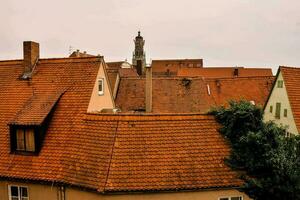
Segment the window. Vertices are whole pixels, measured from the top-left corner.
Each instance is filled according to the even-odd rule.
[[[16,129],[16,150],[22,151],[26,151],[33,152],[35,151],[35,142],[34,133],[34,129]]]
[[[279,88],[283,88],[283,80],[278,80],[277,83],[277,87]]]
[[[29,200],[28,192],[28,188],[27,187],[19,186],[14,186],[10,185],[9,188],[9,200]]]
[[[275,117],[276,119],[280,119],[281,105],[281,103],[276,103],[276,108]]]
[[[287,117],[287,109],[284,109],[284,117]]]
[[[273,111],[273,106],[270,106],[270,113],[274,112]]]
[[[241,196],[237,196],[235,197],[224,197],[218,199],[220,200],[243,200],[243,197]]]
[[[104,80],[105,79],[101,78],[99,79],[98,80],[98,95],[103,95],[104,93]]]

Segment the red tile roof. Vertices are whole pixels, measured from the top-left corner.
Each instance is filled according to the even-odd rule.
[[[300,83],[300,68],[291,67],[287,67],[281,66],[279,69],[282,73],[283,78],[284,82],[287,92],[290,104],[292,104],[291,105],[293,116],[299,133],[300,131]]]
[[[217,131],[219,126],[211,116],[203,115],[111,115],[98,115],[86,114],[89,101],[100,64],[100,58],[40,59],[31,80],[21,80],[17,78],[23,73],[22,61],[12,61],[0,62],[0,88],[1,92],[0,101],[0,177],[21,180],[34,180],[48,182],[49,184],[62,183],[91,189],[99,192],[159,190],[174,190],[218,188],[227,188],[240,186],[242,182],[237,178],[237,174],[224,164],[224,158],[228,156],[230,149],[223,137]],[[24,106],[33,93],[43,98],[43,94],[52,94],[48,91],[61,90],[62,87],[67,89],[58,101],[49,124],[41,150],[38,155],[22,155],[10,153],[10,146],[8,124]],[[29,109],[26,117],[30,114]],[[48,95],[44,95],[46,100]]]
[[[272,72],[271,68],[253,68],[233,67],[205,67],[203,68],[182,68],[178,70],[178,76],[196,77],[215,78],[223,78],[238,77],[242,77],[271,76],[273,75]],[[236,76],[235,77],[234,71],[237,70],[238,75]]]
[[[95,57],[91,58],[42,59],[41,58],[34,72],[33,78],[28,80],[20,80],[19,78],[23,71],[22,61],[0,61],[0,114],[0,177],[7,177],[25,179],[34,179],[46,181],[51,181],[66,182],[81,185],[88,187],[96,187],[88,180],[96,179],[95,174],[91,169],[96,167],[98,170],[103,165],[106,170],[105,162],[100,162],[95,165],[95,158],[88,157],[81,162],[81,150],[76,150],[73,145],[79,142],[81,148],[89,148],[81,141],[93,134],[93,130],[84,135],[78,133],[81,126],[82,115],[86,113],[92,91],[100,64],[100,57]],[[58,102],[48,128],[41,151],[38,156],[26,156],[10,154],[10,140],[8,123],[14,120],[16,115],[30,98],[45,99],[47,104],[47,97],[52,91],[61,90],[62,87],[67,89]],[[99,154],[103,153],[108,155],[107,149],[103,149],[99,147]],[[30,116],[30,111],[25,109],[26,117]],[[35,109],[32,114],[34,116],[40,114]],[[98,141],[102,144],[106,141]],[[85,169],[85,165],[90,166]],[[43,116],[44,110],[41,110]]]
[[[50,112],[58,101],[61,96],[65,91],[63,90],[59,90],[55,91],[51,91],[49,94],[45,93],[39,94],[33,93],[33,94],[25,103],[23,107],[17,112],[15,118],[8,124],[13,125],[41,125],[42,123],[49,114]]]
[[[152,67],[152,71],[154,74],[161,75],[176,75],[178,71],[182,68],[198,68],[203,67],[203,60],[201,59],[169,59],[165,60],[152,60],[151,67]]]
[[[241,180],[237,179],[237,174],[224,164],[224,158],[228,156],[230,151],[226,142],[222,136],[217,131],[219,127],[212,116],[202,115],[181,115],[156,115],[132,116],[128,115],[112,116],[105,116],[87,115],[85,120],[97,127],[104,126],[98,123],[104,121],[110,122],[114,121],[117,122],[117,127],[113,133],[114,137],[114,142],[112,148],[112,155],[109,167],[107,180],[105,188],[105,192],[125,191],[142,191],[149,190],[153,191],[166,190],[182,190],[212,188],[228,188],[242,185]]]
[[[243,99],[249,101],[253,100],[257,105],[264,105],[265,102],[271,89],[274,78],[273,76],[269,76],[265,77],[237,78],[228,78],[216,79],[212,78],[208,79],[198,78],[183,78],[175,77],[171,78],[161,77],[153,77],[152,104],[154,113],[206,113],[213,106],[226,105],[229,100],[239,100]],[[122,112],[131,112],[145,110],[145,78],[121,78],[119,86],[118,93],[116,97],[116,106],[121,109]]]

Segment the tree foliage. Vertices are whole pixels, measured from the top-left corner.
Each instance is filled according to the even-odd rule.
[[[263,111],[259,108],[246,101],[235,102],[231,101],[228,108],[222,107],[213,109],[211,112],[222,126],[220,132],[227,138],[230,143],[232,150],[230,157],[225,162],[232,168],[241,172],[241,177],[245,182],[241,189],[245,193],[252,198],[256,200],[265,200],[269,199],[276,200],[296,200],[300,199],[300,140],[299,136],[286,137],[286,131],[284,127],[279,127],[272,122],[265,123],[263,120]]]

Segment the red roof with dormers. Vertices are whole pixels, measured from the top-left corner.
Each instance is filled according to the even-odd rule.
[[[219,126],[212,116],[197,114],[176,114],[128,115],[124,114],[112,115],[95,115],[86,113],[89,102],[102,57],[88,57],[84,58],[40,59],[35,69],[32,79],[24,80],[19,78],[23,71],[22,61],[0,61],[0,68],[0,163],[0,178],[43,182],[51,184],[59,183],[94,190],[100,192],[139,191],[185,190],[225,188],[239,187],[242,183],[235,172],[225,165],[224,158],[228,156],[230,152],[229,146],[225,140],[218,132]],[[49,125],[39,155],[22,155],[10,153],[10,141],[8,124],[21,112],[26,113],[19,116],[28,118],[32,112],[33,119],[38,115],[47,115],[50,107],[52,114],[48,121]],[[27,106],[29,102],[39,108],[31,110]],[[53,91],[64,91],[53,96]],[[47,106],[41,106],[45,102]],[[55,102],[55,106],[51,105]]]

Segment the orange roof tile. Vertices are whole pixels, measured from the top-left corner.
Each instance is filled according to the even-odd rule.
[[[289,100],[289,101],[291,105],[293,115],[298,131],[300,131],[300,84],[299,86],[300,80],[300,68],[290,67],[286,67],[282,66],[278,69],[282,72],[283,80],[284,78],[284,83],[286,88]]]
[[[178,76],[196,77],[215,78],[219,78],[240,77],[250,77],[255,76],[253,77],[260,76],[273,76],[271,68],[253,68],[233,67],[205,67],[203,68],[182,68],[178,70]],[[235,77],[234,71],[237,70],[238,75],[236,76]]]
[[[15,118],[8,124],[13,125],[41,125],[61,96],[65,91],[63,90],[59,90],[56,88],[57,90],[49,92],[49,94],[45,93],[39,93],[41,94],[33,93],[33,94],[25,103],[23,107],[17,112]]]
[[[248,101],[252,100],[259,105],[264,105],[265,102],[271,89],[274,78],[273,76],[269,76],[265,77],[237,78],[212,79],[175,77],[171,78],[153,77],[152,109],[154,113],[205,113],[210,110],[211,107],[215,106],[226,105],[229,100],[239,100],[243,99]],[[116,97],[116,106],[121,109],[122,112],[128,112],[141,111],[145,109],[145,78],[121,78],[119,86],[118,93]]]
[[[18,77],[23,73],[22,61],[0,62],[0,88],[1,92],[0,101],[0,178],[35,180],[46,182],[50,184],[61,183],[96,190],[100,192],[162,190],[179,190],[217,188],[226,188],[239,186],[243,183],[237,178],[237,174],[224,164],[224,158],[228,156],[230,149],[223,137],[217,131],[219,126],[212,116],[195,114],[151,115],[101,115],[85,114],[100,64],[100,58],[40,59],[32,79],[22,81]],[[24,106],[33,93],[41,95],[41,100],[45,96],[46,103],[49,94],[62,88],[67,88],[55,107],[41,150],[38,155],[22,155],[10,153],[10,146],[8,124]],[[30,115],[30,110],[26,109],[26,116]]]
[[[243,183],[237,177],[237,173],[231,170],[224,162],[224,158],[229,155],[230,150],[225,140],[217,131],[219,126],[212,116],[202,115],[181,115],[140,115],[134,116],[126,115],[112,116],[103,116],[89,115],[84,119],[91,123],[94,122],[95,126],[102,121],[118,121],[117,127],[114,133],[114,142],[112,148],[112,156],[105,188],[105,192],[134,191],[142,191],[149,190],[153,191],[166,190],[182,190],[212,188],[226,188],[239,186]]]
[[[199,68],[203,67],[203,60],[201,59],[169,59],[165,60],[152,60],[151,67],[152,67],[152,71],[154,74],[161,75],[176,75],[178,71],[182,68]]]

